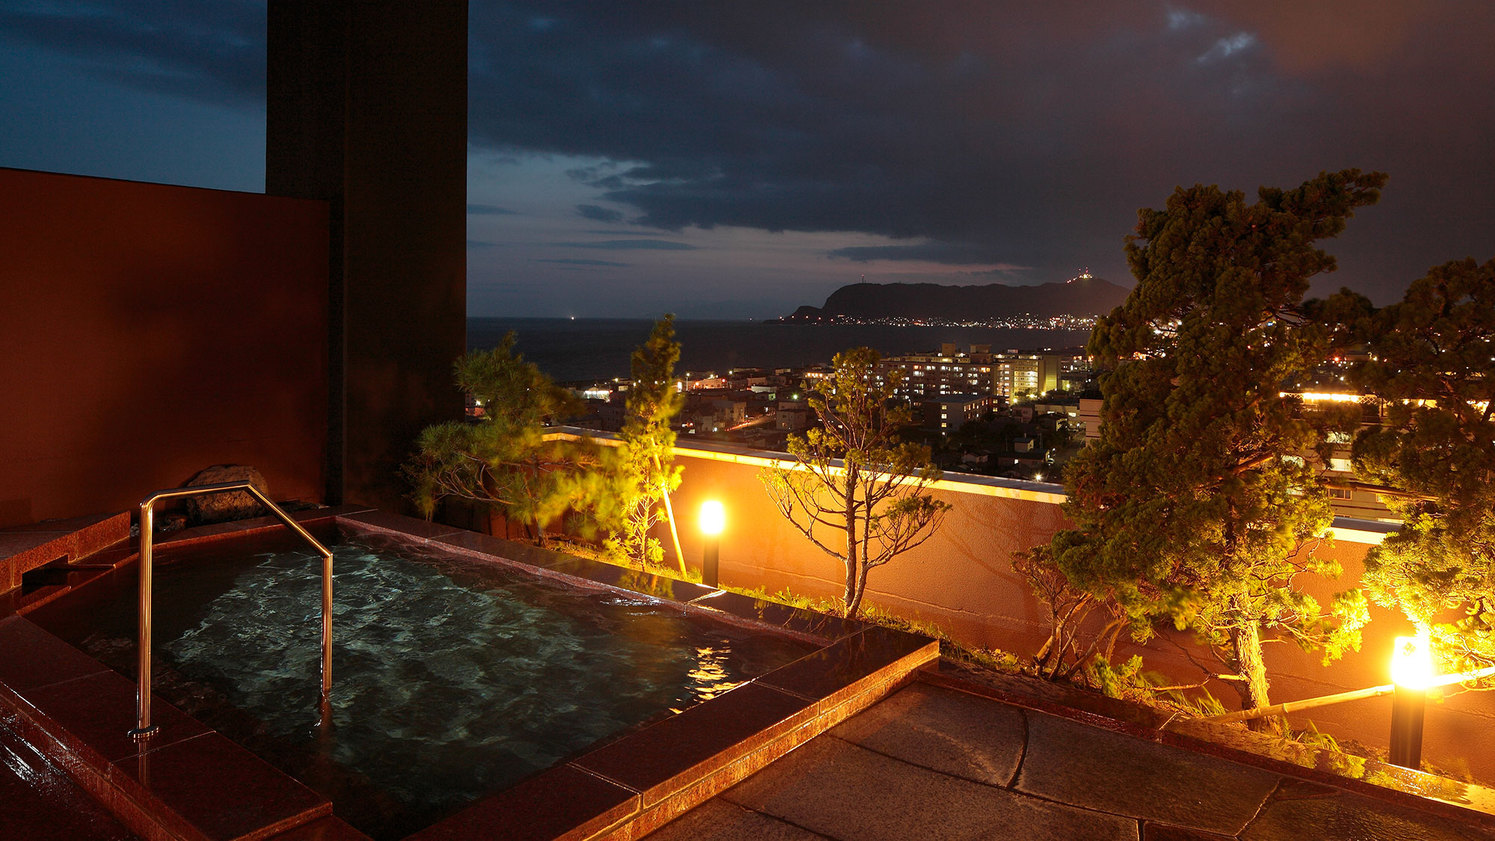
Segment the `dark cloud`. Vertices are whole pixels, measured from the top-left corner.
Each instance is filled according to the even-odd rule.
[[[589,220],[611,223],[621,222],[624,215],[620,210],[606,208],[592,204],[579,204],[576,208],[578,215]]]
[[[266,52],[266,5],[264,0],[112,0],[103,3],[98,0],[39,0],[27,3],[9,2],[0,7],[0,36],[32,43],[69,54],[102,77],[147,91],[219,104],[264,108]]]
[[[626,268],[631,264],[619,262],[602,260],[578,259],[537,259],[536,262],[576,266],[599,267],[609,267]]]
[[[679,242],[655,239],[614,239],[616,240],[594,241],[562,242],[553,244],[558,247],[611,250],[638,250],[677,251],[696,250],[696,246]]]
[[[1108,276],[1126,277],[1121,245],[1141,206],[1160,207],[1175,186],[1202,182],[1251,191],[1260,184],[1292,186],[1322,170],[1354,166],[1387,170],[1393,178],[1381,206],[1367,209],[1332,250],[1341,255],[1342,280],[1379,293],[1398,289],[1427,265],[1483,247],[1495,216],[1495,175],[1486,140],[1495,134],[1495,65],[1485,56],[1495,39],[1495,7],[1477,0],[1452,0],[1435,8],[1389,0],[1332,0],[1309,9],[1281,0],[1019,4],[969,0],[942,3],[761,0],[748,4],[554,2],[473,2],[470,133],[476,147],[583,155],[609,162],[572,173],[607,200],[639,210],[634,222],[664,230],[735,225],[771,231],[865,232],[929,244],[836,252],[851,259],[937,259],[967,266],[977,256],[1062,279],[1084,262]]]
[[[466,242],[466,246],[469,250],[473,249],[490,248],[497,247],[495,243],[469,239]]]
[[[467,215],[513,215],[515,211],[494,205],[486,204],[477,204],[469,203],[467,206]]]
[[[846,259],[856,262],[867,262],[880,260],[899,261],[919,261],[941,263],[953,265],[985,265],[1002,262],[1000,256],[991,249],[970,245],[937,242],[911,245],[866,246],[846,247],[829,251],[829,257]]]
[[[1088,263],[1100,277],[1126,278],[1121,246],[1141,207],[1160,207],[1175,186],[1203,182],[1249,191],[1262,184],[1291,186],[1324,170],[1351,166],[1388,171],[1392,178],[1380,205],[1365,209],[1331,248],[1343,267],[1326,285],[1348,283],[1386,301],[1430,265],[1467,255],[1487,259],[1495,224],[1494,87],[1495,5],[1485,0],[1316,0],[1056,0],[1041,5],[1004,0],[768,1],[729,4],[663,0],[640,3],[471,0],[470,149],[522,162],[533,152],[587,159],[570,176],[595,190],[595,203],[576,205],[581,218],[610,223],[627,220],[652,233],[731,225],[766,231],[876,234],[907,242],[833,249],[833,256],[856,261],[934,261],[960,266],[1024,266],[1033,279],[1061,279]],[[238,109],[264,108],[265,0],[0,0],[0,48],[21,43],[65,54],[88,72],[150,92]],[[676,249],[688,246],[643,236],[632,248]],[[627,249],[621,245],[573,243],[570,247]],[[481,216],[503,209],[474,204]]]

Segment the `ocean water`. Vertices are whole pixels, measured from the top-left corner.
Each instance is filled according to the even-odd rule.
[[[724,371],[736,367],[798,367],[829,362],[836,353],[852,347],[869,346],[886,355],[937,350],[942,343],[955,342],[963,349],[972,344],[990,344],[993,351],[1057,349],[1083,346],[1089,336],[1087,331],[1031,330],[998,328],[900,327],[873,325],[794,325],[775,322],[686,320],[676,322],[677,338],[682,344],[682,359],[677,371]],[[516,350],[557,381],[599,380],[628,375],[631,352],[648,337],[653,321],[615,319],[468,318],[468,349],[493,348],[509,330],[517,334]]]

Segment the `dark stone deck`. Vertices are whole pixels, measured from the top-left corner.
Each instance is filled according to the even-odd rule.
[[[1495,821],[1483,814],[1439,814],[1267,768],[1163,744],[927,681],[910,685],[647,837],[652,841],[812,841],[1019,839],[1023,841],[1126,839],[1134,841],[1303,841],[1447,841],[1495,838]]]

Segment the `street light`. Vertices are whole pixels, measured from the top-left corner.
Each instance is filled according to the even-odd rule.
[[[1392,764],[1417,770],[1419,766],[1427,688],[1435,675],[1429,636],[1425,630],[1415,636],[1401,636],[1396,638],[1391,662],[1391,672],[1394,685],[1391,725],[1390,760]]]
[[[725,526],[725,512],[722,503],[716,500],[707,500],[702,505],[700,511],[700,527],[706,538],[705,543],[702,573],[702,582],[707,586],[714,588],[718,587],[719,552],[719,538]]]

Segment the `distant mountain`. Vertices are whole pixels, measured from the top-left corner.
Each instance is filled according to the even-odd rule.
[[[830,320],[839,317],[862,320],[897,318],[934,319],[965,321],[997,319],[1028,315],[1039,317],[1066,315],[1086,316],[1106,314],[1124,301],[1130,290],[1106,280],[1083,274],[1067,282],[1054,282],[1033,286],[1012,286],[997,284],[958,286],[927,283],[857,283],[841,287],[830,295],[822,307],[802,306],[787,320],[800,321]]]

